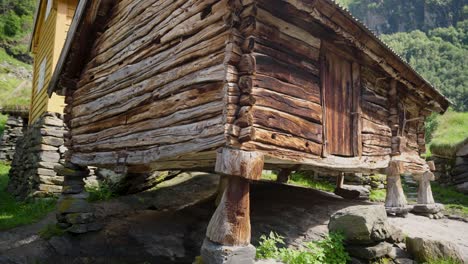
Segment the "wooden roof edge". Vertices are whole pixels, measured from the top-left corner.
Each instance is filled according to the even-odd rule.
[[[34,40],[34,36],[35,36],[39,21],[38,21],[40,13],[40,8],[43,0],[41,0],[37,1],[34,17],[33,24],[33,30],[30,36],[29,45],[29,51],[32,52],[33,44]]]
[[[65,63],[69,55],[69,52],[77,34],[76,33],[84,17],[85,12],[87,5],[90,1],[86,0],[79,0],[79,2],[69,29],[64,46],[61,53],[57,64],[54,70],[53,75],[49,84],[47,90],[49,97],[53,94],[52,93],[58,89],[58,83],[60,79],[60,75],[64,69]]]
[[[15,105],[11,105],[13,106],[0,106],[0,113],[6,115],[15,116],[28,117],[29,115],[29,107],[25,106]]]
[[[395,58],[397,62],[409,70],[405,71],[400,71],[400,74],[406,79],[410,79],[408,75],[414,75],[410,76],[417,79],[424,84],[420,87],[423,91],[431,97],[436,99],[440,105],[443,111],[441,112],[445,112],[448,108],[453,103],[446,97],[435,87],[428,81],[417,72],[410,64],[399,55],[373,32],[362,22],[351,14],[351,12],[345,7],[340,5],[337,1],[333,0],[321,0],[336,8],[340,13],[346,17],[356,25],[369,36],[370,36],[373,41],[377,42],[378,45],[383,47],[386,52],[391,56]],[[333,16],[329,18],[333,21]],[[385,57],[386,53],[381,56]],[[390,64],[393,68],[395,66]],[[368,45],[366,42],[364,45]]]

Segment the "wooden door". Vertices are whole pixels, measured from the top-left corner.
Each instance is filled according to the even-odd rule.
[[[353,73],[352,75],[353,62],[328,50],[324,52],[322,60],[322,84],[324,111],[325,122],[324,120],[325,138],[324,155],[334,155],[348,157],[354,156],[354,152],[353,131],[353,118],[352,114],[353,104]]]

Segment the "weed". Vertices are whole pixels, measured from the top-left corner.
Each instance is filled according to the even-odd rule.
[[[343,245],[344,236],[337,233],[331,233],[322,240],[315,242],[307,242],[299,249],[286,248],[283,237],[271,231],[268,237],[262,234],[260,244],[257,248],[257,253],[256,255],[258,259],[274,259],[279,260],[287,264],[321,264],[325,263],[330,264],[345,264],[350,258]]]
[[[48,240],[53,237],[57,236],[61,236],[65,234],[65,230],[62,229],[58,227],[54,224],[50,224],[48,225],[39,231],[39,236],[44,239]]]

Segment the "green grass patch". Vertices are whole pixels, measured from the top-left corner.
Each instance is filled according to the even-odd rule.
[[[288,183],[305,187],[311,188],[328,192],[333,192],[335,188],[335,185],[328,182],[320,181],[315,180],[311,177],[299,172],[300,173],[296,173],[292,174],[290,179]]]
[[[3,130],[4,132],[5,125],[7,121],[8,117],[5,115],[0,114],[0,138],[3,134]]]
[[[433,260],[430,260],[424,264],[464,264],[460,262],[460,261],[452,259],[437,259]]]
[[[434,198],[436,202],[444,204],[446,213],[461,216],[467,218],[468,216],[468,196],[464,194],[459,192],[453,187],[443,187],[436,183],[431,183]]]
[[[451,111],[449,111],[443,115],[436,118],[435,130],[432,136],[429,148],[431,153],[436,155],[450,157],[454,156],[460,147],[468,142],[468,112],[462,113]]]
[[[94,186],[86,187],[86,190],[89,194],[88,202],[106,201],[111,199],[117,196],[117,195],[113,190],[111,186],[103,183],[104,184],[102,184],[98,186]]]
[[[307,242],[297,249],[285,247],[285,243],[283,237],[271,231],[268,236],[264,235],[261,236],[259,246],[257,247],[256,254],[257,259],[274,259],[279,260],[287,264],[320,264],[324,263],[331,264],[342,264],[347,262],[350,258],[343,245],[344,237],[342,234],[336,233],[331,233],[322,240],[319,241]]]
[[[60,236],[64,235],[66,231],[65,230],[58,227],[57,226],[56,224],[50,224],[48,225],[39,231],[39,236],[44,239],[48,240],[53,237],[58,236]]]
[[[31,80],[26,77],[31,74],[32,68],[31,66],[8,55],[3,48],[0,48],[0,98],[2,99],[0,102],[0,106],[29,106],[31,94],[32,86]]]
[[[34,223],[38,221],[55,209],[56,199],[48,199],[34,200],[23,202],[16,201],[6,190],[8,182],[8,174],[10,167],[6,164],[0,163],[0,230],[4,230],[23,225]]]
[[[275,173],[269,172],[270,173],[263,172],[262,174],[262,178],[263,180],[276,181],[277,179],[277,175]]]
[[[373,189],[370,191],[370,195],[369,197],[370,201],[375,202],[385,202],[386,194],[386,190],[384,189]]]

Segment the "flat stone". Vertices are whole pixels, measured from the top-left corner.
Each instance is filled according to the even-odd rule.
[[[57,185],[43,184],[39,184],[38,189],[40,191],[50,193],[60,193],[62,190],[62,186]]]
[[[87,224],[92,222],[95,221],[95,217],[93,213],[73,213],[65,215],[65,218],[66,222],[73,224]]]
[[[38,167],[37,172],[39,175],[50,176],[57,176],[57,173],[53,170],[41,168],[39,168]]]
[[[67,228],[67,232],[69,232],[75,234],[82,234],[90,232],[98,231],[102,229],[103,225],[98,223],[91,223],[89,224],[73,224],[71,227]]]
[[[408,258],[398,258],[394,260],[395,263],[400,264],[415,264],[417,263],[413,260]]]
[[[412,212],[416,214],[436,214],[441,211],[445,209],[444,208],[443,204],[439,204],[437,203],[435,204],[417,204],[413,206]]]
[[[385,207],[385,209],[387,213],[387,215],[390,215],[402,217],[406,217],[410,211],[411,211],[413,207],[408,205],[409,206],[399,207]]]
[[[64,180],[63,177],[59,176],[40,176],[40,182],[44,184],[55,185],[59,185],[61,186]]]
[[[86,213],[91,212],[94,210],[91,206],[86,200],[82,199],[72,199],[68,198],[66,199],[59,199],[57,206],[58,212],[63,214],[74,213]]]
[[[254,246],[250,245],[246,246],[225,246],[212,242],[207,239],[205,239],[202,246],[201,254],[204,264],[255,264],[254,258],[255,259],[256,250]]]
[[[383,257],[387,255],[391,252],[392,248],[392,245],[386,242],[382,242],[378,244],[373,246],[347,246],[346,248],[350,255],[359,258],[371,260],[371,259],[375,259]]]
[[[337,195],[342,197],[346,199],[352,199],[365,200],[369,199],[370,192],[369,190],[362,186],[343,185],[342,188],[336,188],[334,192]]]
[[[79,194],[83,192],[84,192],[84,185],[65,185],[64,187],[63,185],[62,192],[64,194]]]

